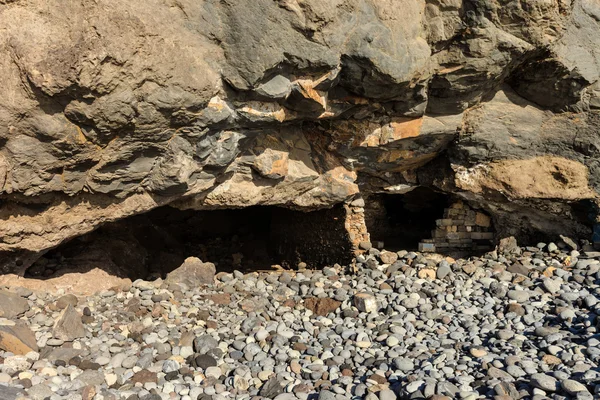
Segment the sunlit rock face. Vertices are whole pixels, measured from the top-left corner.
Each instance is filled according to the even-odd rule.
[[[321,209],[403,187],[427,186],[450,193],[491,214],[500,233],[529,237],[540,231],[591,237],[600,190],[600,8],[595,0],[544,2],[537,1],[299,0],[100,1],[75,3],[9,0],[0,2],[0,265],[2,272],[21,272],[45,251],[106,224],[168,204],[181,209],[239,208],[257,205],[272,205],[306,211]]]

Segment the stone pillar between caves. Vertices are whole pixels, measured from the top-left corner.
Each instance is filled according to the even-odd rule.
[[[347,204],[344,204],[344,208],[346,212],[345,221],[345,228],[348,233],[352,246],[353,255],[356,256],[365,252],[361,247],[361,243],[370,243],[370,235],[366,226],[365,213],[365,203],[364,198],[360,197]]]

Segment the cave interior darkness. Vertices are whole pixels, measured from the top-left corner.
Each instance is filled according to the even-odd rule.
[[[114,275],[134,279],[164,276],[181,265],[186,258],[191,256],[214,263],[219,271],[230,272],[237,269],[243,271],[268,270],[277,264],[294,269],[302,260],[310,267],[318,268],[335,263],[351,262],[351,244],[344,226],[344,208],[340,205],[329,209],[307,212],[296,211],[272,206],[256,206],[239,209],[195,210],[181,210],[168,206],[163,206],[148,212],[106,224],[87,234],[73,239],[49,251],[27,269],[25,276],[32,278],[51,278],[70,272],[101,268]]]
[[[378,194],[371,197],[367,203],[365,212],[366,224],[371,236],[371,243],[383,242],[386,249],[394,251],[403,250],[417,250],[419,242],[423,239],[431,238],[431,232],[436,226],[436,220],[443,217],[444,209],[451,205],[452,197],[425,187],[419,187],[403,194]]]
[[[46,253],[26,271],[26,277],[45,279],[69,272],[101,268],[115,275],[132,279],[162,277],[182,264],[185,259],[191,256],[214,263],[219,271],[230,272],[237,269],[243,271],[270,270],[274,264],[293,269],[302,261],[310,268],[321,268],[327,265],[350,263],[353,257],[353,245],[345,226],[345,208],[341,205],[317,211],[303,212],[272,206],[256,206],[239,209],[193,210],[182,210],[166,205],[147,212],[103,225],[94,231],[71,240]],[[443,218],[444,211],[454,200],[452,196],[424,187],[419,187],[403,194],[376,194],[366,199],[364,209],[366,225],[373,243],[382,242],[387,250],[416,250],[420,241],[432,237],[432,230],[436,228],[436,220]]]

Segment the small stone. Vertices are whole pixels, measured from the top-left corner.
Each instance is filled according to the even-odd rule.
[[[536,336],[542,337],[546,337],[555,334],[559,332],[559,329],[556,327],[537,327],[534,332]]]
[[[284,99],[289,95],[291,91],[292,85],[291,81],[287,78],[281,75],[277,75],[265,83],[262,84],[255,89],[257,93],[265,97],[273,99]]]
[[[579,382],[571,379],[567,379],[562,381],[561,382],[561,386],[565,392],[572,396],[576,396],[579,392],[589,393],[588,388],[587,390],[586,386]]]
[[[260,396],[264,398],[274,399],[279,395],[283,393],[287,383],[285,381],[281,381],[276,377],[272,377],[262,386],[259,392]]]
[[[516,301],[520,303],[523,303],[528,301],[530,297],[530,293],[526,291],[522,290],[509,290],[507,296],[511,299]]]
[[[27,390],[27,394],[29,398],[30,397],[34,400],[43,400],[47,398],[49,398],[54,395],[54,392],[46,385],[41,383],[39,384],[33,385],[32,387]]]
[[[92,370],[89,370],[85,371],[76,378],[81,381],[87,385],[102,385],[105,381],[105,377],[103,373],[99,371]]]
[[[518,245],[517,241],[512,235],[511,237],[503,238],[499,241],[498,249],[498,253],[505,254],[515,254],[520,253],[520,249]]]
[[[217,362],[212,356],[205,354],[196,357],[195,360],[196,365],[204,370],[209,369],[207,368],[212,367],[217,366]]]
[[[408,393],[413,393],[420,389],[424,384],[425,382],[422,380],[415,380],[417,381],[410,382],[405,388]]]
[[[367,251],[372,248],[372,244],[371,242],[363,241],[359,243],[359,248],[363,250]]]
[[[508,373],[496,367],[490,367],[489,369],[488,367],[487,375],[492,378],[501,380],[502,381],[507,381],[509,382],[514,381],[514,378]]]
[[[386,345],[389,347],[394,347],[398,345],[400,341],[399,340],[397,337],[393,336],[389,336],[386,340]]]
[[[378,304],[376,298],[372,295],[368,293],[359,293],[354,296],[354,304],[359,311],[368,313],[375,312],[379,309]]]
[[[414,362],[410,359],[406,358],[396,358],[398,359],[394,359],[394,363],[395,367],[401,371],[405,372],[409,372],[415,370],[415,366]]]
[[[270,335],[270,334],[267,330],[263,329],[261,329],[255,333],[255,339],[259,342],[267,339]]]
[[[488,353],[485,349],[481,348],[472,348],[470,349],[470,353],[473,357],[480,358],[486,356]]]
[[[335,393],[328,390],[321,390],[318,397],[318,400],[336,400],[336,396]]]
[[[545,278],[542,283],[545,290],[553,294],[557,293],[560,290],[561,286],[561,282],[557,280],[549,278]]]
[[[519,316],[524,316],[525,314],[525,310],[523,306],[519,304],[515,303],[511,303],[507,306],[506,311],[508,313],[514,313]]]
[[[558,251],[558,247],[555,243],[551,242],[552,243],[549,243],[547,247],[547,251],[550,253]]]
[[[10,356],[5,358],[3,364],[3,368],[4,372],[8,372],[13,375],[19,372],[22,372],[27,370],[31,367],[32,363],[29,359],[23,355],[16,355],[14,356]]]
[[[85,386],[82,391],[82,400],[93,400],[93,398],[97,395],[96,390],[94,386],[88,385],[89,386]]]
[[[565,309],[559,313],[560,316],[563,321],[571,321],[575,319],[576,318],[576,314],[574,310],[570,309]]]
[[[512,273],[514,274],[518,274],[522,275],[527,276],[529,272],[529,269],[518,262],[515,262],[508,266],[507,271]]]
[[[538,388],[547,392],[555,392],[558,388],[558,381],[552,376],[540,373],[536,373],[531,376],[530,380],[532,385]]]
[[[264,382],[268,380],[271,376],[273,373],[270,371],[263,371],[265,370],[258,372],[257,376],[260,380]]]
[[[116,374],[111,373],[105,375],[105,381],[106,383],[109,387],[115,384],[116,383],[118,378]]]
[[[131,382],[135,384],[135,383],[139,383],[143,384],[148,383],[157,383],[158,381],[157,373],[156,372],[152,372],[146,369],[143,369],[135,373],[131,379]]]
[[[192,346],[182,346],[181,348],[180,346],[179,354],[181,357],[186,358],[194,354],[194,351]]]
[[[592,295],[589,295],[584,298],[584,301],[587,307],[590,308],[594,307],[600,301],[596,297]]]
[[[214,348],[218,347],[218,341],[208,334],[204,334],[194,339],[193,343],[195,351],[200,354],[206,354],[210,350]]]
[[[419,303],[419,298],[415,297],[409,297],[401,301],[402,306],[403,306],[408,309],[412,309],[418,307]]]
[[[378,394],[378,396],[379,400],[396,400],[397,398],[396,394],[391,390],[389,389],[382,389]]]
[[[167,373],[177,371],[181,368],[180,363],[175,360],[174,360],[168,359],[170,360],[165,360],[162,367],[162,372]]]
[[[559,358],[553,355],[547,354],[542,357],[542,361],[549,365],[559,365],[563,362]]]
[[[398,254],[394,252],[384,251],[380,253],[379,257],[382,263],[385,264],[392,264],[398,260]]]
[[[434,280],[436,277],[436,271],[432,269],[426,268],[425,268],[418,271],[417,276],[422,279],[429,279]]]
[[[78,299],[75,295],[71,294],[67,294],[67,295],[62,296],[56,301],[56,305],[58,309],[62,310],[66,308],[69,305],[76,307],[78,303]]]
[[[451,267],[447,264],[437,267],[436,274],[437,279],[443,279],[447,276],[452,272]]]
[[[499,338],[497,339],[506,340],[510,340],[513,336],[514,338],[514,332],[508,329],[502,329],[497,332],[496,335]]]
[[[215,366],[211,367],[210,367],[205,370],[205,376],[208,377],[213,377],[214,379],[218,379],[222,376],[222,372],[220,368]]]
[[[11,376],[8,374],[3,372],[1,373],[0,374],[0,383],[10,383],[12,380]]]
[[[566,236],[562,235],[560,235],[561,240],[568,246],[573,250],[578,250],[578,246],[574,240]]]

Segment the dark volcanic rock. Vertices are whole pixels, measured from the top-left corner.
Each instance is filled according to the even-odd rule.
[[[101,226],[169,204],[179,209],[243,208],[260,204],[306,211],[328,208],[376,193],[400,193],[420,185],[457,195],[489,213],[500,236],[534,239],[541,233],[589,239],[597,219],[600,184],[600,54],[600,19],[594,1],[550,2],[484,0],[465,4],[458,2],[349,0],[339,4],[319,1],[202,1],[177,3],[84,2],[68,6],[36,0],[0,2],[0,30],[3,34],[0,68],[0,272],[23,274],[44,252]],[[143,260],[160,264],[174,254],[151,255],[134,244],[153,229],[129,235],[119,232],[91,251],[79,251],[85,265],[96,258],[107,264],[127,258],[128,271],[144,272]],[[304,256],[347,248],[318,234],[300,256],[285,254],[289,263],[326,264],[325,260],[303,260]],[[340,226],[348,229],[353,246],[369,239],[360,227],[360,206]],[[56,270],[39,262],[32,271],[49,277]],[[164,236],[154,243],[169,243]]]

